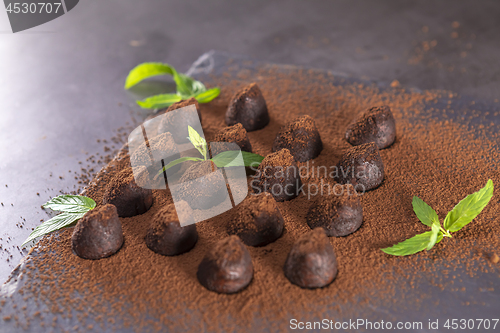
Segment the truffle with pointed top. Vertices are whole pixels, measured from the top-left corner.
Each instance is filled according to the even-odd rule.
[[[256,83],[253,83],[240,90],[232,97],[225,115],[225,121],[228,126],[231,126],[240,123],[249,132],[264,128],[270,122],[267,105],[261,91]]]
[[[308,115],[304,115],[294,120],[283,127],[277,135],[274,141],[272,149],[275,152],[285,148],[289,150],[297,162],[304,162],[316,158],[321,153],[323,146],[320,135],[316,127],[314,119]]]
[[[375,143],[372,142],[353,147],[346,151],[341,158],[337,165],[337,171],[334,177],[337,182],[341,184],[352,184],[358,193],[377,188],[382,182],[384,178],[384,165],[378,149]]]
[[[273,195],[276,201],[280,202],[293,199],[298,196],[301,185],[301,180],[298,167],[293,157],[290,153],[288,149],[285,148],[266,156],[259,166],[255,174],[251,183],[251,187],[255,193],[267,192]]]
[[[179,190],[176,191],[179,199],[187,202],[192,209],[208,209],[217,205],[225,201],[228,195],[225,179],[222,173],[212,161],[208,160],[207,161],[195,162],[188,168],[180,179]]]
[[[396,131],[395,120],[389,106],[379,106],[370,108],[356,119],[356,121],[349,125],[345,134],[345,139],[351,144],[355,146],[371,142],[375,143],[379,149],[387,148],[394,142],[396,135]]]
[[[245,288],[251,281],[253,277],[253,266],[250,255],[246,247],[237,236],[233,235],[219,241],[205,256],[198,267],[197,276],[200,283],[207,289],[215,292],[228,294],[235,293]]]
[[[170,204],[160,208],[158,212],[153,216],[152,221],[145,237],[145,242],[149,249],[161,255],[170,256],[178,255],[189,251],[194,247],[198,239],[198,235],[195,223],[194,225],[193,213],[188,204],[184,201],[179,201],[174,204]]]
[[[335,191],[323,196],[319,196],[315,202],[311,206],[306,216],[306,221],[311,229],[319,227],[323,228],[329,237],[334,236],[336,237],[349,235],[357,230],[361,226],[363,218],[363,212],[361,203],[357,193],[352,185],[348,184],[344,185],[337,185],[334,187]]]
[[[110,204],[106,204],[89,211],[77,222],[71,238],[71,244],[73,252],[80,257],[86,259],[99,259],[111,256],[117,252],[121,247],[124,240],[121,224],[117,212],[116,207]]]
[[[290,282],[303,288],[319,288],[329,285],[335,278],[338,271],[336,258],[333,247],[330,243],[328,238],[322,228],[317,228],[300,236],[293,246],[285,262],[284,271],[285,275]]]
[[[228,225],[228,233],[237,235],[246,245],[253,246],[264,246],[277,240],[282,235],[284,224],[284,219],[272,195],[266,192],[249,196],[238,206],[238,216]]]
[[[233,143],[237,144],[242,151],[252,152],[252,147],[248,137],[247,132],[241,123],[237,123],[235,125],[224,128],[217,132],[214,138],[214,142],[210,143],[212,153],[212,157],[224,151],[232,150],[229,145],[216,145],[220,142]]]
[[[132,172],[132,168],[129,167],[119,172],[110,182],[107,187],[103,197],[103,204],[111,204],[115,206],[120,217],[130,217],[143,214],[149,210],[153,203],[152,189],[140,188],[136,183]]]

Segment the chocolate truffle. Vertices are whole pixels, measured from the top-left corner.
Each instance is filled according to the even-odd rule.
[[[296,161],[303,162],[307,161],[316,157],[319,155],[323,148],[322,142],[314,121],[310,116],[306,115],[298,118],[284,126],[277,135],[274,141],[272,149],[275,152],[284,148],[288,149],[294,157]]]
[[[197,276],[200,283],[209,290],[225,294],[235,293],[246,287],[252,279],[253,275],[253,266],[250,255],[244,244],[240,240],[237,236],[233,235],[226,238],[218,242],[205,256],[198,267]]]
[[[352,184],[358,193],[360,193],[378,187],[382,182],[384,178],[384,165],[378,149],[375,143],[368,143],[353,147],[344,153],[337,165],[337,172],[334,178],[339,184]]]
[[[289,281],[303,288],[318,288],[326,286],[332,282],[337,274],[337,267],[336,256],[327,236],[322,228],[317,228],[301,236],[294,244],[286,260],[284,268],[284,272]]]
[[[145,237],[145,242],[149,249],[161,255],[170,256],[178,255],[186,252],[192,249],[196,243],[198,238],[198,234],[194,222],[191,209],[185,201],[181,201],[174,204],[170,204],[163,207],[153,216],[152,221]],[[181,226],[180,220],[189,225]]]
[[[224,128],[215,135],[214,142],[223,142],[234,143],[238,145],[242,151],[252,152],[252,147],[248,137],[247,132],[243,126],[239,123],[232,126]],[[213,142],[211,145],[212,157],[224,151],[229,150],[229,146],[226,150],[222,147],[218,148]]]
[[[77,223],[71,238],[72,249],[75,254],[84,259],[100,259],[110,256],[118,251],[121,247],[124,241],[121,224],[118,216],[116,206],[107,204],[96,208],[86,213]]]
[[[257,84],[256,83],[252,83],[239,91],[233,96],[226,112],[225,117],[226,124],[230,126],[240,122],[247,131],[255,131],[263,128],[268,124],[270,120],[266,103],[264,98]]]
[[[198,127],[201,122],[201,115],[198,103],[194,97],[189,99],[178,102],[171,105],[164,114],[159,117],[162,117],[158,125],[158,134],[169,132],[172,134],[173,138],[176,143],[184,143],[189,142],[188,126]],[[197,113],[191,112],[170,112],[193,104],[196,107]]]
[[[207,209],[215,206],[225,201],[228,195],[226,184],[223,174],[220,172],[216,172],[218,167],[211,161],[204,161],[194,163],[188,168],[180,179],[180,188],[177,192],[180,199],[186,201],[192,209]]]
[[[238,206],[238,216],[228,225],[228,234],[237,234],[245,244],[251,246],[263,246],[273,242],[279,238],[283,232],[284,220],[273,196],[266,192],[255,195],[250,195]]]
[[[350,234],[357,230],[361,225],[363,218],[362,206],[359,198],[353,186],[349,184],[345,185],[335,185],[334,192],[324,196],[320,196],[312,205],[309,210],[306,217],[307,224],[313,229],[319,227],[323,228],[328,236],[345,236]]]
[[[382,149],[390,146],[394,142],[396,135],[396,131],[395,120],[389,107],[387,106],[382,106],[378,107],[373,107],[369,109],[364,113],[353,123],[349,125],[345,134],[346,141],[355,146],[371,142],[375,143],[379,149]]]
[[[103,198],[103,204],[111,204],[115,206],[120,217],[131,217],[145,213],[152,206],[153,200],[152,190],[139,187],[136,183],[132,172],[132,168],[125,168],[117,174],[115,176],[109,183],[106,188]]]
[[[130,157],[131,165],[135,168],[141,166],[145,166],[152,177],[155,177],[162,168],[162,160],[165,166],[170,162],[175,160],[181,157],[177,146],[170,133],[162,133],[147,140],[137,147],[132,153]],[[181,166],[177,165],[172,168],[171,173],[175,170],[179,170]]]
[[[272,194],[276,201],[280,202],[293,199],[297,196],[302,183],[300,177],[299,170],[295,161],[288,149],[282,149],[266,156],[259,166],[255,174],[251,183],[251,187],[255,193],[268,192]]]

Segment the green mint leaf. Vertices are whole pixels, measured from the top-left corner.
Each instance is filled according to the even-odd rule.
[[[432,226],[431,235],[429,241],[429,242],[426,248],[427,251],[429,251],[437,242],[438,237],[441,232],[440,229],[440,225],[439,221],[432,223]],[[444,235],[441,235],[441,240],[443,236]]]
[[[486,207],[493,195],[494,186],[491,178],[484,187],[478,191],[468,196],[459,202],[447,215],[444,221],[444,228],[451,232],[456,232],[472,221]]]
[[[142,107],[140,108],[149,109],[160,109],[165,108],[173,104],[182,100],[181,96],[180,96],[176,94],[159,94],[161,95],[157,95],[149,97],[141,101],[137,101],[137,104]]]
[[[72,195],[60,195],[54,198],[53,198],[43,205],[44,208],[47,208],[55,211],[59,211],[73,213],[84,213],[95,208],[96,204],[94,200],[90,198],[84,196]]]
[[[178,164],[182,163],[186,161],[204,161],[203,159],[194,157],[182,157],[180,158],[170,162],[159,171],[158,174],[162,174],[164,172],[168,169]]]
[[[219,96],[220,92],[220,88],[216,87],[205,91],[195,95],[196,100],[200,103],[207,103]]]
[[[381,250],[386,253],[391,255],[400,256],[404,256],[414,254],[423,250],[426,249],[431,239],[432,231],[428,231],[417,235],[404,241],[394,245],[394,246],[382,249]],[[437,234],[437,239],[436,243],[440,241],[443,237],[442,233]]]
[[[184,74],[174,73],[174,80],[177,86],[177,91],[185,100],[196,95],[204,92],[207,90],[203,83],[192,78]]]
[[[128,89],[145,79],[154,76],[169,74],[167,75],[173,75],[176,73],[175,69],[171,66],[167,64],[155,62],[146,62],[148,63],[143,63],[137,66],[129,72],[128,76],[127,76],[125,85],[125,89]]]
[[[37,227],[33,231],[22,245],[22,246],[35,239],[39,237],[52,232],[72,225],[82,217],[85,215],[85,212],[76,213],[64,212],[44,222]]]
[[[199,133],[190,126],[188,126],[188,133],[189,137],[188,138],[193,145],[200,153],[204,158],[206,161],[207,157],[207,145],[206,141],[203,137],[199,135]]]
[[[413,209],[415,213],[419,219],[423,224],[431,227],[436,220],[439,224],[439,218],[437,214],[434,209],[433,209],[421,199],[415,196],[414,195],[412,202]]]
[[[211,159],[216,165],[218,167],[245,166],[253,166],[258,165],[263,161],[264,157],[260,155],[243,151],[235,150],[237,151],[226,151],[221,153],[217,155]],[[236,159],[241,154],[243,159]]]

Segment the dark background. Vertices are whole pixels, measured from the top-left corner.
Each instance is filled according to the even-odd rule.
[[[397,80],[404,86],[425,89],[446,89],[492,103],[498,103],[500,84],[500,1],[242,1],[86,0],[80,2],[72,11],[46,24],[20,33],[12,34],[5,10],[0,9],[0,168],[0,272],[0,284],[22,257],[19,247],[40,220],[50,218],[39,206],[53,196],[79,189],[78,178],[90,155],[103,156],[105,147],[116,145],[109,140],[146,115],[136,107],[130,94],[123,90],[124,81],[129,70],[143,61],[161,61],[170,63],[181,71],[186,71],[201,54],[212,49],[250,56],[263,61],[326,69],[358,77],[390,82]]]

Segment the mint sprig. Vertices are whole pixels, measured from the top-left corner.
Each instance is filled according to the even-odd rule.
[[[438,243],[445,237],[452,237],[451,233],[458,231],[468,224],[483,211],[489,202],[493,195],[494,186],[491,178],[484,187],[478,191],[469,195],[458,203],[447,215],[442,227],[437,213],[421,199],[415,196],[412,201],[414,212],[422,223],[431,227],[431,231],[424,232],[397,244],[391,247],[382,249],[382,251],[388,254],[398,256],[404,256],[414,254],[425,249],[428,251],[432,249],[434,245]]]
[[[186,161],[205,161],[210,160],[218,167],[247,166],[257,166],[263,161],[264,157],[258,154],[238,150],[221,152],[209,160],[208,155],[208,149],[206,140],[192,127],[188,125],[188,132],[189,136],[188,138],[192,145],[196,148],[203,158],[193,157],[182,157],[170,162],[157,173],[161,174],[170,168]],[[241,154],[243,162],[237,158]]]
[[[50,200],[41,207],[46,208],[56,211],[61,211],[62,213],[44,222],[33,230],[32,232],[22,245],[24,245],[33,240],[39,237],[52,232],[72,225],[82,217],[89,211],[95,208],[96,204],[94,200],[85,196],[71,195],[60,195]]]
[[[176,83],[176,93],[170,94],[162,94],[149,97],[143,100],[136,101],[141,108],[152,109],[159,109],[167,107],[175,103],[192,97],[196,98],[199,103],[207,103],[219,96],[220,90],[218,87],[207,90],[204,84],[184,74],[177,72],[174,67],[166,63],[152,62],[147,62],[139,65],[130,71],[126,79],[124,88],[129,89],[138,83],[150,77],[162,75],[171,75]]]

